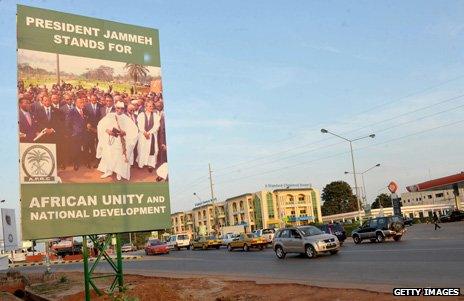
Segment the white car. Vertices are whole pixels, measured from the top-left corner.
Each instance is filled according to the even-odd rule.
[[[130,243],[125,243],[127,244],[122,245],[121,250],[123,252],[127,252],[136,251],[137,249],[134,245]]]
[[[260,230],[255,230],[254,233],[255,234],[259,237],[264,237],[267,241],[268,244],[271,244],[273,241],[275,233],[275,230],[273,229],[258,229]]]
[[[190,239],[188,235],[186,234],[174,234],[176,235],[171,235],[166,242],[166,243],[170,249],[174,249],[179,250],[182,248],[186,248],[188,251],[190,248]]]
[[[222,245],[225,246],[229,245],[229,243],[231,243],[233,239],[238,235],[233,233],[232,233],[228,233],[221,236],[222,241]]]

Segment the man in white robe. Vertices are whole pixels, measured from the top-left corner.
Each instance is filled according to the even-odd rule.
[[[116,102],[116,113],[109,113],[99,122],[97,127],[99,143],[101,147],[101,151],[99,154],[101,158],[98,168],[99,171],[103,172],[100,178],[105,178],[110,176],[114,173],[116,173],[117,180],[125,179],[130,181],[130,160],[135,145],[137,141],[138,130],[136,125],[128,116],[124,114],[124,102]]]
[[[147,101],[145,105],[145,112],[140,112],[137,118],[137,123],[139,131],[139,135],[137,147],[138,154],[137,161],[139,168],[143,168],[145,166],[149,167],[149,172],[152,172],[156,165],[156,159],[158,150],[157,139],[157,132],[159,128],[160,124],[161,113],[154,110],[154,103],[151,101]]]

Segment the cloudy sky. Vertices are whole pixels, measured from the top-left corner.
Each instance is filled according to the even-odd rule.
[[[247,192],[259,191],[267,184],[292,183],[310,183],[319,190],[332,180],[345,180],[352,184],[352,177],[343,173],[352,170],[348,143],[320,132],[323,127],[352,139],[375,132],[376,139],[364,139],[354,144],[356,165],[360,172],[380,162],[381,166],[365,175],[368,198],[371,203],[391,180],[396,180],[403,192],[404,187],[418,182],[463,171],[464,87],[464,1],[319,1],[252,1],[239,3],[227,1],[200,1],[193,4],[188,1],[82,1],[23,1],[24,5],[31,5],[159,29],[170,168],[171,200],[173,211],[191,208],[197,200],[193,195],[194,191],[203,199],[209,198],[208,163],[212,163],[216,194],[220,200]],[[16,66],[15,1],[1,1],[0,68],[0,92],[5,104],[0,112],[3,124],[0,151],[3,155],[3,172],[0,176],[1,190],[9,208],[17,206],[19,185],[18,180],[16,124]]]

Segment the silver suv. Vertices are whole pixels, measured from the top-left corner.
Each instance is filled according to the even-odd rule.
[[[335,235],[325,233],[319,229],[313,226],[301,226],[303,227],[287,228],[279,230],[275,235],[273,243],[273,248],[278,258],[281,259],[285,258],[287,253],[299,253],[304,254],[309,258],[313,258],[322,253],[328,252],[331,254],[337,254],[340,248],[340,243]]]

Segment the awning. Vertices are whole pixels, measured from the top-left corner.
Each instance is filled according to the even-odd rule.
[[[464,172],[453,175],[435,179],[410,186],[406,187],[407,191],[411,192],[415,192],[429,190],[440,190],[453,189],[453,185],[458,185],[458,187],[464,187]]]

